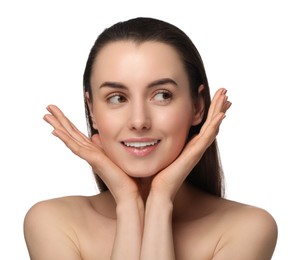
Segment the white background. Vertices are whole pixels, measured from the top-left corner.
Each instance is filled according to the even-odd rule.
[[[168,1],[70,1],[12,1],[0,2],[0,84],[1,92],[0,111],[1,115],[0,200],[0,223],[1,259],[29,259],[24,241],[22,226],[25,213],[35,202],[54,197],[78,194],[89,195],[97,193],[89,166],[76,157],[57,139],[51,135],[51,128],[42,120],[47,104],[52,103],[58,104],[77,126],[86,133],[86,126],[82,96],[82,75],[88,53],[96,37],[102,30],[116,22],[138,16],[151,16],[171,22],[185,31],[196,44],[203,58],[213,94],[218,87],[227,87],[233,105],[224,122],[218,139],[227,182],[227,198],[265,208],[274,216],[279,226],[279,239],[273,260],[302,259],[301,242],[301,170],[301,134],[302,42],[301,38],[302,16],[299,1],[234,1]]]

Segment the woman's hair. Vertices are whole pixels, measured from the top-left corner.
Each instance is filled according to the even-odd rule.
[[[90,52],[86,65],[83,78],[85,105],[88,130],[90,137],[98,132],[93,126],[85,94],[88,91],[92,103],[93,101],[93,95],[91,85],[91,75],[96,57],[100,50],[107,44],[118,41],[132,41],[138,44],[148,41],[158,42],[167,44],[175,49],[179,54],[185,69],[188,76],[192,98],[194,99],[198,97],[198,89],[201,84],[204,85],[203,95],[205,107],[204,116],[200,125],[192,126],[189,132],[188,140],[198,133],[201,127],[204,123],[206,119],[211,100],[209,87],[205,70],[200,54],[191,40],[184,32],[175,26],[166,22],[152,18],[137,18],[126,21],[117,23],[103,31],[96,40]],[[206,151],[200,160],[188,176],[186,181],[195,187],[216,196],[222,197],[224,194],[223,175],[216,139]],[[99,190],[103,191],[108,189],[99,176],[94,173]]]

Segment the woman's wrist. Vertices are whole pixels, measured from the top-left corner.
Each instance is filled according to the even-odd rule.
[[[172,213],[173,209],[173,201],[171,197],[166,194],[162,194],[151,190],[149,194],[148,198],[146,202],[146,210],[152,208],[158,209],[158,211],[163,211]]]
[[[116,212],[117,216],[123,215],[124,213],[128,215],[134,212],[138,212],[143,213],[144,209],[144,205],[142,199],[139,197],[135,198],[126,198],[118,201],[116,207]]]

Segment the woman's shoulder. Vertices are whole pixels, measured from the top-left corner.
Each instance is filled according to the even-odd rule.
[[[99,209],[108,207],[109,203],[106,194],[98,194],[91,196],[69,196],[61,197],[50,199],[43,200],[36,203],[29,209],[25,217],[25,222],[33,219],[35,223],[41,218],[49,222],[54,221],[69,221],[73,218],[78,219],[81,215],[90,214],[100,214],[102,213]],[[61,217],[64,216],[64,218]]]
[[[234,252],[239,255],[244,256],[255,256],[255,259],[268,259],[274,250],[277,240],[278,231],[277,224],[273,216],[265,209],[255,206],[241,203],[221,198],[217,200],[217,207],[213,214],[215,216],[219,219],[218,224],[222,235],[217,245],[216,250],[217,255],[215,259],[219,259],[220,254],[222,259],[230,259],[234,257]]]
[[[50,199],[43,200],[36,203],[32,206],[30,208],[26,214],[24,220],[24,225],[25,237],[35,235],[35,231],[38,229],[41,235],[45,230],[45,233],[50,232],[49,227],[53,230],[57,229],[66,232],[69,230],[65,229],[67,223],[72,224],[75,219],[79,219],[81,214],[86,211],[89,207],[89,197],[81,196],[70,196],[66,197],[62,197]]]
[[[88,236],[96,237],[95,230],[106,230],[102,227],[114,224],[114,219],[109,219],[108,216],[102,215],[103,212],[100,209],[108,207],[106,204],[110,205],[106,196],[100,195],[92,196],[71,196],[45,200],[35,203],[28,211],[24,219],[24,232],[25,238],[30,254],[37,256],[41,256],[46,254],[50,256],[54,256],[54,259],[80,259],[83,247],[83,243]],[[53,248],[57,248],[57,252],[53,252]]]
[[[209,195],[209,203],[213,203],[215,211],[216,211],[220,214],[227,215],[225,216],[232,215],[232,217],[234,217],[238,215],[245,214],[249,214],[247,215],[254,214],[263,214],[272,217],[270,213],[266,210],[263,208],[252,205],[225,198],[216,197],[211,195]]]
[[[41,201],[34,204],[28,211],[24,219],[24,234],[27,246],[31,256],[39,257],[46,254],[50,256],[57,253],[52,250],[52,248],[58,248],[63,253],[75,259],[80,255],[79,250],[79,246],[76,235],[71,227],[74,220],[77,216],[73,216],[73,212],[76,207],[85,205],[87,200],[84,197],[75,196],[71,197],[65,197]],[[66,252],[66,247],[72,249],[68,252]]]
[[[217,213],[221,216],[223,221],[232,225],[233,229],[236,227],[242,231],[241,227],[245,226],[245,230],[249,229],[252,231],[257,231],[262,230],[262,234],[264,230],[276,231],[277,226],[276,222],[274,218],[268,211],[263,208],[252,205],[242,203],[222,198],[221,197],[220,202],[221,206],[217,208]]]
[[[275,247],[277,238],[277,225],[272,215],[264,209],[219,197],[191,188],[189,195],[182,205],[175,219],[175,226],[178,233],[175,235],[178,247],[183,247],[184,236],[187,241],[190,241],[183,250],[194,252],[199,255],[201,259],[211,259],[215,260],[228,259],[270,259]],[[194,245],[192,248],[190,244]]]
[[[46,215],[43,217],[52,218],[58,216],[62,214],[66,214],[70,213],[77,208],[82,207],[87,207],[89,204],[89,197],[83,196],[68,196],[64,197],[61,197],[43,200],[36,203],[29,209],[27,213],[25,218],[40,217],[43,215]]]

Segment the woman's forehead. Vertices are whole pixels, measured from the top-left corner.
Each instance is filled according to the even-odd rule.
[[[130,73],[135,74],[139,73],[158,74],[181,74],[185,73],[184,67],[181,59],[176,50],[168,44],[154,41],[148,41],[140,43],[128,40],[129,41],[118,41],[110,43],[103,47],[99,52],[96,58],[93,68],[93,77],[102,76],[111,76],[109,77]]]

